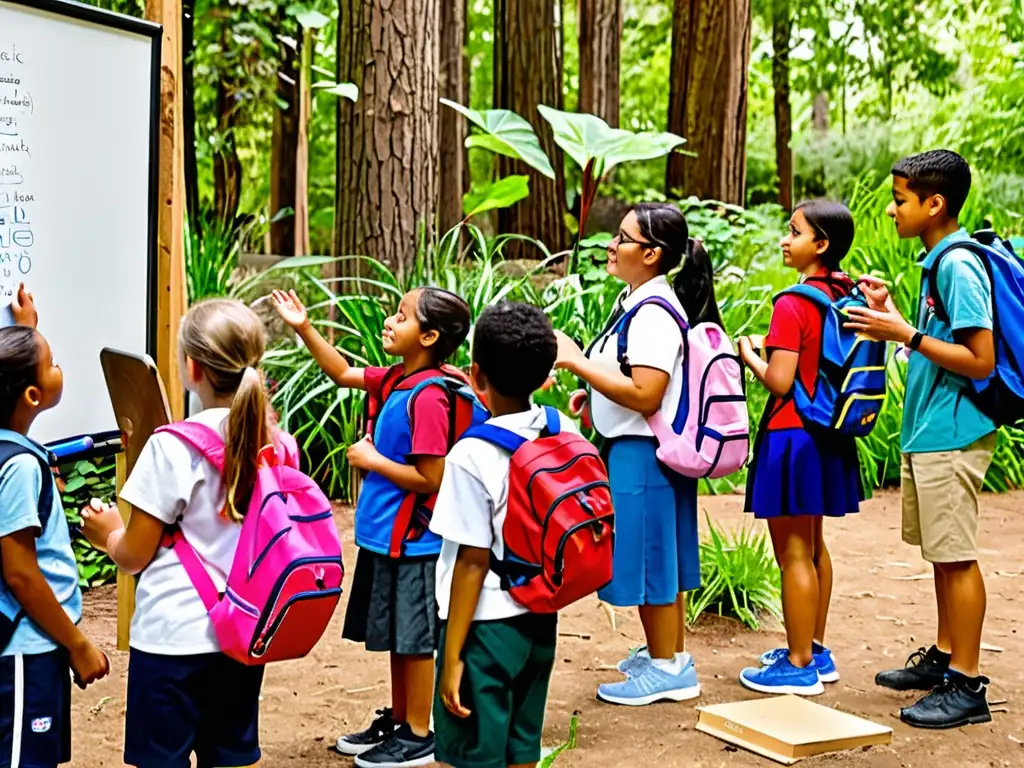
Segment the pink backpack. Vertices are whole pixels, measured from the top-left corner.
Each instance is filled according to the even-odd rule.
[[[165,537],[165,546],[172,546],[206,607],[223,654],[248,666],[300,658],[308,653],[324,633],[339,601],[344,573],[339,535],[333,520],[330,503],[317,484],[298,469],[298,448],[291,434],[277,432],[280,449],[268,445],[261,451],[259,467],[224,594],[220,594],[200,557],[176,525]],[[222,473],[224,464],[224,441],[217,431],[193,421],[182,421],[155,430],[171,434],[193,447]]]
[[[653,304],[666,310],[678,324],[683,337],[683,388],[676,417],[670,425],[659,410],[647,422],[658,442],[657,458],[678,474],[694,478],[719,478],[740,470],[747,462],[749,450],[749,422],[745,393],[745,383],[742,364],[724,330],[714,323],[703,323],[691,328],[672,304],[663,298],[655,297],[640,302],[623,316],[618,325],[618,360],[624,368],[628,366],[626,352],[628,327],[640,307]]]

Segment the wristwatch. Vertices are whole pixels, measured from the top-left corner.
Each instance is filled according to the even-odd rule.
[[[917,351],[920,346],[925,335],[920,331],[916,331],[907,345],[908,348],[913,351]]]

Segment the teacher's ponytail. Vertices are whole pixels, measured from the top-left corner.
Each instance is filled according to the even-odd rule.
[[[644,238],[660,248],[659,273],[667,275],[678,267],[672,282],[673,288],[685,312],[691,326],[706,322],[711,322],[724,327],[714,290],[714,274],[710,256],[700,241],[690,237],[686,218],[675,205],[656,203],[640,203],[633,207],[640,231]]]

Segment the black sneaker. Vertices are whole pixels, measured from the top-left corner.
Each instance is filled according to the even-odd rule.
[[[950,655],[940,652],[934,644],[930,649],[921,648],[909,657],[904,668],[880,672],[875,677],[876,685],[899,691],[916,690],[929,691],[942,683],[949,668]]]
[[[400,724],[394,721],[392,715],[392,709],[389,707],[375,711],[378,716],[364,731],[338,737],[335,746],[336,750],[343,755],[352,756],[360,755],[376,746],[393,734]]]
[[[913,705],[901,710],[901,720],[914,727],[934,729],[953,728],[971,724],[978,724],[990,722],[992,718],[986,698],[988,679],[984,677],[970,679],[955,673],[947,676],[941,684]]]
[[[429,765],[434,762],[434,749],[435,741],[433,731],[425,737],[419,737],[414,734],[408,724],[402,723],[386,740],[355,758],[355,765],[359,768],[409,768]]]

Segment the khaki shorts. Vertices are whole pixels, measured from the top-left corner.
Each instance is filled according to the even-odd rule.
[[[925,453],[903,454],[901,471],[902,489],[902,535],[904,542],[920,547],[924,560],[934,563],[968,562],[977,560],[979,519],[979,494],[995,449],[997,436],[993,433],[960,450]]]

